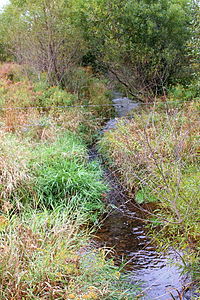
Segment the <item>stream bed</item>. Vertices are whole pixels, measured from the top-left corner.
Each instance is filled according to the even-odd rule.
[[[132,284],[140,284],[142,291],[137,299],[150,300],[166,300],[175,299],[188,300],[193,299],[194,294],[192,289],[190,275],[182,274],[181,265],[181,253],[172,249],[166,253],[159,252],[152,240],[147,234],[144,221],[147,217],[146,210],[150,211],[154,208],[147,204],[144,210],[137,206],[133,199],[127,199],[122,187],[115,176],[104,165],[104,178],[110,186],[110,190],[106,198],[106,202],[113,208],[104,220],[103,224],[97,233],[95,241],[98,247],[107,247],[112,248],[116,263],[120,264],[123,260],[127,263],[124,269],[128,274],[128,278]],[[118,93],[114,93],[113,104],[116,113],[116,117],[105,124],[102,133],[108,130],[114,129],[119,119],[126,116],[133,109],[138,108],[140,104],[132,101],[129,98],[123,97]],[[90,159],[100,159],[99,155],[94,146],[90,151]]]

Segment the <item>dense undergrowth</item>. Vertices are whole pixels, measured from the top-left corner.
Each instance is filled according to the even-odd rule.
[[[0,260],[0,299],[131,299],[137,289],[133,286],[129,287],[112,260],[106,259],[106,249],[95,250],[90,245],[91,233],[100,216],[106,210],[101,200],[108,188],[103,181],[101,168],[97,161],[89,161],[87,146],[105,114],[98,109],[83,107],[71,107],[59,108],[54,106],[72,105],[77,106],[84,103],[94,104],[103,101],[109,104],[109,100],[104,83],[84,72],[85,80],[89,82],[80,101],[78,94],[83,93],[82,88],[75,93],[55,87],[48,86],[44,81],[31,81],[21,70],[19,66],[12,64],[2,65],[0,87],[1,102],[0,123]],[[96,119],[97,115],[101,119],[99,123]],[[110,113],[109,109],[106,114]]]
[[[153,216],[150,214],[150,226],[153,230],[153,238],[163,247],[167,247],[172,245],[186,250],[185,266],[192,269],[195,277],[199,277],[199,273],[198,266],[199,262],[200,240],[200,214],[199,205],[200,201],[199,186],[199,177],[200,173],[199,164],[199,99],[180,102],[176,103],[175,98],[169,98],[166,104],[162,103],[156,104],[153,107],[144,109],[140,108],[138,111],[134,112],[131,120],[122,120],[115,130],[106,132],[99,145],[101,151],[108,162],[116,171],[127,188],[130,195],[135,198],[138,203],[153,202],[158,204]],[[158,232],[157,228],[163,229]]]
[[[102,123],[105,118],[109,118],[112,114],[112,109],[110,106],[110,96],[106,86],[106,82],[98,78],[93,76],[87,68],[81,68],[74,70],[72,75],[73,84],[70,82],[66,88],[62,89],[57,86],[52,86],[48,84],[45,73],[41,75],[40,81],[33,72],[33,75],[27,67],[23,67],[13,63],[7,63],[0,66],[0,100],[1,110],[0,121],[2,126],[7,127],[7,131],[11,131],[18,127],[23,127],[23,125],[50,125],[54,121],[58,124],[73,129],[82,128],[85,124],[85,129],[95,129],[97,125]]]

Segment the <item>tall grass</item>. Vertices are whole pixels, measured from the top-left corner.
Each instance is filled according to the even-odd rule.
[[[138,289],[127,281],[120,273],[119,268],[115,267],[112,260],[107,260],[105,249],[96,250],[90,245],[91,233],[87,225],[97,221],[104,208],[100,198],[107,188],[102,181],[102,172],[98,162],[88,162],[86,147],[85,143],[76,134],[69,132],[61,133],[54,140],[38,141],[22,138],[10,133],[3,134],[1,142],[4,166],[0,169],[2,177],[0,228],[0,296],[1,300],[14,299],[118,299],[132,299]]]
[[[1,173],[1,189],[2,207],[9,201],[19,210],[25,207],[42,208],[47,208],[52,209],[59,206],[68,207],[73,204],[75,208],[77,207],[88,212],[88,216],[93,211],[92,218],[94,219],[102,211],[103,207],[101,200],[102,195],[107,189],[102,180],[102,173],[97,162],[88,162],[86,146],[82,140],[75,134],[68,131],[68,132],[57,134],[55,141],[43,141],[39,143],[34,143],[30,140],[23,139],[23,145],[21,139],[11,134],[4,135],[2,138]]]
[[[1,299],[89,299],[130,299],[134,292],[133,287],[127,293],[125,287],[120,287],[120,274],[118,268],[113,265],[112,261],[106,260],[105,251],[97,251],[86,249],[89,242],[89,230],[82,228],[86,220],[83,214],[77,211],[72,214],[69,210],[60,211],[56,210],[53,212],[44,211],[39,213],[35,212],[27,212],[20,217],[15,215],[0,232],[0,295]]]
[[[14,191],[26,181],[27,185],[30,180],[31,176],[29,171],[28,162],[31,157],[31,152],[29,147],[30,145],[26,140],[22,143],[17,137],[10,134],[0,133],[0,143],[1,141],[0,148],[1,149],[0,156],[0,194],[1,204],[3,204],[6,200],[10,198]]]

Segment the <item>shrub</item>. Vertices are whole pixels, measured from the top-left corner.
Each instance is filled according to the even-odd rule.
[[[92,107],[87,107],[93,114],[97,116],[110,117],[112,114],[112,107],[109,107],[109,104],[111,104],[109,91],[106,85],[106,81],[100,78],[94,76],[90,67],[84,67],[72,70],[68,77],[66,81],[66,87],[72,92],[77,95],[78,98],[81,103],[87,105],[87,104],[96,106]]]
[[[48,86],[44,87],[43,85],[41,86],[38,84],[36,84],[35,88],[34,86],[34,91],[36,91],[37,97],[37,102],[38,106],[44,107],[48,107],[47,108],[52,106],[52,110],[53,108],[53,106],[69,106],[75,104],[76,101],[77,103],[77,97],[74,95],[70,93],[65,90],[61,89],[57,86],[52,86],[54,87]]]
[[[177,85],[170,89],[169,92],[169,97],[171,101],[175,100],[176,103],[177,99],[179,101],[189,101],[197,99],[197,100],[200,99],[200,82],[197,80],[192,82],[189,86],[185,87],[181,85]]]

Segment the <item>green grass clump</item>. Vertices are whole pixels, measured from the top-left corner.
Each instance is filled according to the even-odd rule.
[[[102,195],[108,189],[102,180],[102,172],[98,162],[88,162],[86,144],[75,134],[68,131],[58,135],[54,142],[50,141],[37,143],[33,143],[29,140],[24,140],[24,144],[22,147],[20,139],[10,134],[4,135],[2,146],[3,155],[2,158],[2,175],[1,180],[2,184],[0,192],[3,198],[2,207],[5,206],[6,201],[10,201],[16,209],[21,210],[27,207],[31,207],[36,209],[41,208],[53,209],[58,207],[79,209],[91,216],[91,220],[95,221],[97,217],[103,210],[103,205],[101,201]],[[12,152],[15,148],[15,154]]]
[[[101,200],[102,195],[107,189],[105,185],[102,181],[102,172],[98,163],[96,162],[88,162],[86,147],[77,136],[68,132],[61,136],[53,143],[40,146],[35,148],[35,157],[32,164],[32,168],[34,173],[33,177],[36,179],[33,182],[36,197],[37,205],[52,208],[62,205],[62,206],[67,207],[73,204],[76,208],[77,206],[90,214],[93,210],[93,217],[102,211],[103,207]]]

